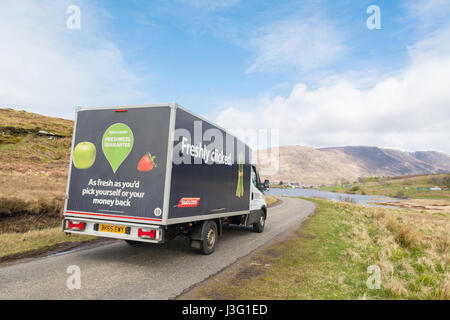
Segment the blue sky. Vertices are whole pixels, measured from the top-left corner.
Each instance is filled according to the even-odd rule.
[[[280,130],[280,144],[297,144],[321,147],[336,145],[376,145],[413,151],[434,149],[450,153],[449,113],[450,99],[442,86],[449,79],[450,5],[447,0],[431,0],[389,1],[385,0],[295,1],[192,0],[150,1],[80,0],[42,1],[23,0],[0,3],[0,39],[3,43],[0,55],[0,106],[17,108],[71,119],[77,105],[103,105],[138,104],[174,101],[228,128],[269,128]],[[81,29],[67,30],[66,22],[70,15],[65,11],[71,4],[80,7]],[[369,30],[365,24],[370,15],[366,11],[370,5],[379,6],[381,14],[381,29]]]
[[[266,2],[261,5],[261,1],[229,1],[230,4],[211,9],[208,5],[209,1],[200,1],[197,6],[194,1],[168,1],[161,5],[159,1],[134,1],[130,2],[101,1],[96,4],[108,12],[111,16],[106,23],[113,41],[121,48],[127,66],[149,80],[142,83],[142,88],[158,101],[176,101],[198,112],[207,113],[224,101],[249,98],[265,92],[288,94],[293,84],[302,81],[312,87],[317,86],[317,78],[323,73],[329,74],[370,69],[380,73],[396,72],[404,66],[408,59],[406,47],[414,42],[415,38],[409,24],[413,20],[404,18],[405,10],[400,2],[390,1],[376,1],[382,10],[382,30],[370,30],[365,26],[368,15],[365,9],[375,1],[305,1]],[[311,15],[316,15],[332,28],[342,39],[343,51],[338,57],[323,61],[324,65],[305,70],[286,63],[273,69],[265,68],[249,72],[256,55],[248,40],[257,36],[259,30],[290,17],[300,20],[307,19]]]

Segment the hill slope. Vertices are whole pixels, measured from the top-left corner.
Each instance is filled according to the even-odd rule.
[[[259,156],[257,162],[261,169],[261,175],[273,181],[297,182],[301,184],[333,184],[344,180],[353,181],[360,177],[377,176],[399,176],[450,172],[450,157],[445,154],[433,151],[405,152],[398,150],[373,147],[357,146],[324,148],[318,149],[310,147],[296,146],[283,146],[275,149],[263,150],[254,154]],[[279,155],[279,168],[276,173],[271,172],[273,168],[270,164],[272,152]]]
[[[73,127],[73,121],[69,120],[44,116],[37,114],[24,111],[18,111],[11,109],[0,109],[0,168],[9,169],[16,171],[29,170],[37,170],[43,167],[47,167],[48,163],[57,161],[67,163],[70,153],[71,138]],[[52,136],[40,135],[40,131],[50,132],[58,136]]]
[[[73,121],[43,116],[38,114],[10,109],[0,109],[0,186],[0,219],[16,214],[40,214],[47,211],[56,211],[61,208],[65,192],[68,163],[70,156],[70,150]],[[58,137],[42,135],[38,131],[44,131],[54,133]],[[8,225],[1,224],[2,229]]]

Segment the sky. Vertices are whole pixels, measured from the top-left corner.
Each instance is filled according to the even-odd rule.
[[[450,4],[448,0],[363,1],[359,0],[279,1],[210,0],[124,1],[110,0],[10,1],[0,1],[0,106],[71,119],[77,106],[110,106],[170,102],[175,102],[246,138],[250,131],[259,133],[255,147],[275,145],[303,145],[316,147],[366,145],[400,149],[405,151],[436,150],[450,154]],[[272,132],[273,139],[263,140],[264,132]],[[373,5],[378,8],[379,16],[374,16]]]

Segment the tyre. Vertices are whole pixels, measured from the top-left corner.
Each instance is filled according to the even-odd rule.
[[[216,222],[212,220],[211,220],[207,222],[206,223],[202,237],[200,248],[200,252],[205,255],[208,255],[214,252],[218,238],[218,230]]]
[[[264,231],[265,221],[265,216],[263,212],[262,211],[258,220],[259,221],[254,224],[253,225],[253,231],[258,233],[262,233]]]
[[[125,242],[129,245],[139,245],[143,243],[140,241],[129,240],[125,240]]]

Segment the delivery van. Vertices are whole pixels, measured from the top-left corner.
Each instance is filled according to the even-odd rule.
[[[122,239],[133,246],[144,242],[161,243],[182,235],[189,237],[191,246],[206,255],[213,252],[225,225],[234,224],[248,226],[256,232],[263,232],[267,217],[267,207],[264,195],[270,181],[261,182],[256,168],[251,159],[252,152],[248,145],[218,126],[174,103],[164,104],[112,107],[79,107],[76,112],[66,198],[62,226],[63,232]]]

